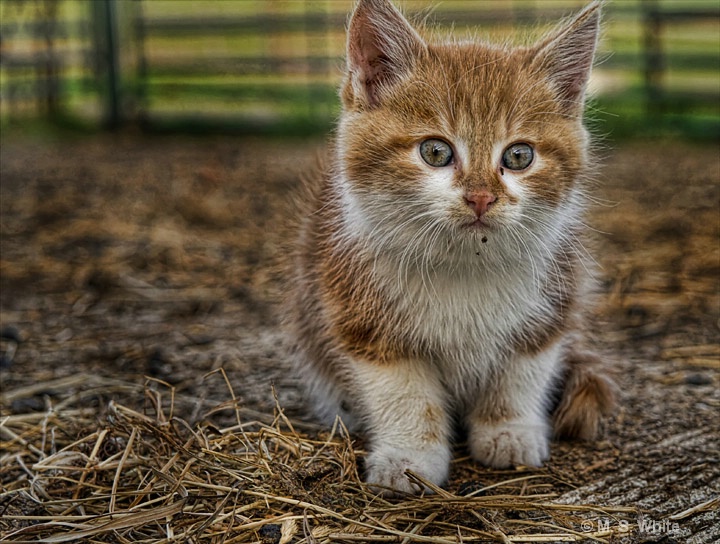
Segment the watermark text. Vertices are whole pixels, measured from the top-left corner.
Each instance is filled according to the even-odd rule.
[[[606,518],[588,519],[583,521],[580,526],[581,531],[585,533],[618,533],[622,534],[626,533],[635,532],[640,534],[657,535],[670,535],[681,532],[680,523],[667,519],[655,519],[645,516],[639,516],[635,524],[625,519]]]

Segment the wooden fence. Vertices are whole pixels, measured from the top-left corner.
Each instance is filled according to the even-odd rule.
[[[248,131],[290,126],[302,131],[325,129],[337,110],[335,90],[339,77],[344,43],[343,30],[352,0],[206,0],[202,2],[142,0],[0,0],[0,111],[4,122],[40,115],[75,117],[112,127],[135,122],[147,127],[220,128]],[[638,114],[651,117],[698,112],[718,125],[720,118],[720,8],[716,0],[619,1],[609,3],[603,61],[597,69],[597,96],[640,103]],[[586,3],[581,0],[448,0],[434,10],[423,12],[424,0],[403,1],[410,14],[419,13],[432,25],[458,33],[479,29],[480,34],[516,34],[543,27]],[[688,77],[699,85],[682,85]]]
[[[644,0],[642,7],[643,18],[644,84],[647,111],[649,115],[656,115],[668,110],[673,99],[677,100],[681,95],[685,100],[712,101],[720,100],[720,95],[702,89],[693,91],[685,90],[681,93],[668,93],[665,82],[670,62],[664,42],[664,35],[667,30],[677,24],[702,22],[704,20],[720,21],[720,4],[714,3],[690,9],[681,5],[671,8],[665,7],[657,0]],[[720,31],[715,36],[715,47],[703,53],[695,52],[691,55],[675,55],[674,62],[676,67],[681,66],[686,69],[712,69],[720,73]],[[712,89],[720,94],[720,87]]]

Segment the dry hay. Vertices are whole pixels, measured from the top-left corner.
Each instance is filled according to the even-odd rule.
[[[7,542],[268,542],[347,543],[408,542],[448,543],[469,542],[557,542],[589,539],[604,543],[609,535],[631,530],[634,508],[553,503],[558,494],[547,491],[546,475],[520,472],[494,484],[467,490],[465,497],[433,486],[435,494],[386,501],[369,490],[358,475],[358,459],[364,455],[338,421],[332,431],[302,430],[277,407],[271,420],[238,406],[230,389],[230,401],[207,410],[208,417],[217,412],[231,413],[234,423],[220,428],[206,419],[194,427],[174,414],[175,404],[193,399],[176,399],[171,386],[151,379],[142,391],[132,384],[77,375],[57,383],[44,383],[42,388],[76,392],[40,412],[8,416],[2,420],[3,455],[0,461],[0,480],[4,483],[0,501],[0,530]],[[99,418],[97,408],[86,408],[87,397],[120,392],[146,396],[145,414],[113,401]],[[612,517],[618,522],[603,532],[584,532],[582,523],[589,513]],[[35,392],[27,389],[4,392],[3,405]]]
[[[432,495],[388,500],[373,495],[361,482],[365,443],[338,426],[331,432],[303,421],[303,401],[279,346],[276,322],[270,316],[267,292],[276,280],[266,266],[278,217],[290,212],[281,200],[312,161],[316,146],[257,142],[101,138],[43,146],[4,142],[0,191],[0,325],[0,396],[0,540],[11,542],[428,542],[688,541],[711,543],[720,538],[720,465],[717,454],[720,402],[720,258],[718,212],[718,161],[715,147],[635,145],[613,152],[604,171],[604,200],[591,221],[601,234],[598,251],[604,292],[597,316],[598,340],[619,362],[623,404],[597,444],[554,444],[552,457],[541,470],[491,471],[473,464],[462,445],[457,447],[448,486]],[[680,531],[642,532],[639,514],[680,524]]]

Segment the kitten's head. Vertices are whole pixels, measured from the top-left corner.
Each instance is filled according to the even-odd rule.
[[[342,90],[343,112],[338,133],[340,166],[347,212],[379,238],[400,244],[449,238],[463,245],[479,246],[478,242],[526,238],[562,230],[563,218],[578,216],[577,185],[587,168],[587,135],[582,123],[585,90],[597,41],[600,5],[596,2],[531,47],[513,47],[471,42],[428,43],[388,0],[359,0],[348,27],[347,73]]]

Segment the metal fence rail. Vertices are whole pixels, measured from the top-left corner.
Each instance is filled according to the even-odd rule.
[[[345,22],[353,0],[205,0],[201,2],[142,0],[0,0],[0,112],[4,121],[40,115],[64,115],[110,126],[136,122],[152,128],[167,126],[259,130],[275,126],[308,131],[326,127],[337,111],[336,87],[341,73]],[[719,122],[720,113],[720,8],[715,0],[640,0],[609,3],[603,60],[593,79],[598,97],[640,104],[642,114],[656,117],[691,112]],[[539,30],[585,3],[581,0],[448,0],[432,11],[425,10],[426,0],[408,0],[402,4],[432,27],[457,34],[479,30],[480,35],[512,35]],[[682,85],[694,78],[702,85]]]

